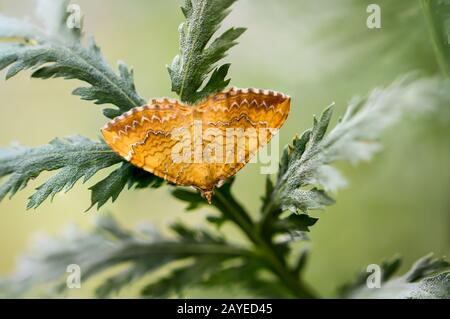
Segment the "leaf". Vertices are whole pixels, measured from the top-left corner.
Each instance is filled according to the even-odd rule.
[[[264,267],[258,260],[254,259],[241,258],[232,260],[228,259],[219,260],[206,257],[196,258],[186,266],[179,267],[174,270],[168,275],[155,282],[145,286],[141,294],[146,297],[170,297],[175,294],[182,298],[183,291],[186,287],[217,288],[223,289],[230,288],[245,290],[255,296],[266,298],[274,297],[281,298],[292,297],[291,294],[271,278],[264,278],[261,273],[264,271]]]
[[[249,221],[246,216],[247,215],[243,207],[234,197],[231,192],[231,188],[234,181],[234,176],[225,183],[220,188],[216,189],[211,204],[219,210],[227,220],[235,220],[235,216],[231,215],[229,212],[229,207],[233,207],[234,210],[243,218],[247,219]],[[174,197],[180,200],[188,203],[187,210],[193,210],[198,208],[202,205],[207,204],[207,201],[198,192],[189,190],[185,188],[181,188],[177,187],[171,192]],[[216,220],[213,218],[214,221],[218,221]],[[219,220],[223,221],[222,219]]]
[[[342,118],[332,130],[327,134],[333,110],[332,106],[328,107],[318,119],[314,118],[313,128],[307,131],[299,138],[295,138],[291,146],[285,148],[282,156],[278,178],[271,197],[281,209],[295,212],[300,211],[305,213],[310,210],[319,209],[334,202],[327,192],[337,190],[345,186],[346,182],[338,170],[329,165],[337,161],[346,161],[353,163],[371,159],[381,148],[378,140],[383,131],[397,122],[404,116],[431,113],[444,108],[450,101],[449,82],[438,78],[418,78],[411,75],[402,78],[385,89],[376,89],[364,100],[357,98],[353,99]]]
[[[188,203],[188,205],[186,208],[187,212],[188,211],[194,210],[198,208],[202,205],[206,204],[205,200],[202,197],[199,192],[188,190],[183,188],[177,187],[178,188],[174,188],[171,192],[172,196],[180,200]]]
[[[262,298],[292,298],[292,294],[276,281],[265,273],[265,267],[257,260],[253,259],[243,258],[237,263],[226,265],[219,271],[212,273],[201,282],[199,284],[200,287],[213,288],[243,289],[255,296]]]
[[[7,296],[21,296],[30,289],[39,285],[50,284],[60,291],[66,289],[65,278],[62,278],[66,271],[68,265],[75,264],[81,266],[82,282],[104,271],[121,265],[126,267],[109,278],[95,290],[99,296],[104,297],[117,292],[124,286],[139,279],[148,274],[173,261],[195,257],[215,259],[216,263],[224,258],[230,258],[248,255],[247,251],[230,245],[222,241],[212,241],[213,236],[208,236],[207,240],[203,242],[204,237],[193,238],[179,237],[175,240],[163,237],[152,227],[146,227],[140,226],[141,231],[130,231],[122,227],[110,216],[101,216],[97,222],[94,230],[90,232],[84,232],[74,228],[65,237],[48,238],[35,244],[35,248],[22,258],[21,264],[17,268],[17,272],[10,277],[0,280],[0,291],[9,292]]]
[[[193,229],[180,222],[175,222],[177,223],[172,224],[170,228],[174,233],[178,235],[178,238],[184,241],[194,242],[199,241],[206,243],[225,243],[225,238],[214,235],[209,232],[205,230]]]
[[[75,136],[62,139],[55,139],[47,145],[31,148],[17,146],[6,149],[0,149],[0,177],[10,176],[0,187],[0,201],[8,195],[12,196],[26,187],[29,181],[36,178],[44,171],[59,171],[36,189],[35,193],[29,198],[27,209],[36,208],[45,201],[48,197],[52,198],[61,191],[68,192],[78,180],[83,179],[83,183],[87,181],[100,170],[119,163],[123,163],[121,167],[115,170],[108,176],[90,188],[92,192],[91,207],[97,204],[98,208],[105,204],[110,198],[114,201],[127,184],[129,189],[134,186],[138,188],[149,187],[160,187],[162,179],[139,169],[124,161],[121,157],[117,155],[103,142],[95,142],[80,136]]]
[[[165,298],[169,297],[174,293],[180,295],[185,287],[192,287],[202,282],[204,278],[220,270],[222,260],[217,258],[202,257],[195,259],[187,266],[177,268],[168,275],[144,287],[141,291],[141,296],[150,297]]]
[[[114,104],[118,109],[105,109],[104,114],[111,118],[117,116],[134,107],[143,105],[147,102],[136,94],[133,76],[133,72],[127,68],[125,64],[119,62],[119,75],[112,71],[101,54],[100,49],[90,36],[87,47],[82,46],[82,29],[69,29],[66,25],[68,1],[61,0],[41,1],[41,18],[48,29],[41,30],[38,26],[13,18],[0,15],[0,39],[15,39],[10,43],[0,44],[0,70],[7,68],[6,79],[11,78],[20,72],[28,69],[32,70],[32,77],[44,79],[60,77],[66,79],[77,79],[90,84],[90,86],[74,89],[73,94],[79,96],[83,99],[92,101],[96,104]],[[47,18],[46,13],[52,16]],[[42,6],[47,9],[42,11]]]
[[[283,219],[278,220],[275,224],[275,228],[277,232],[281,232],[282,233],[286,232],[295,231],[309,232],[309,227],[314,225],[318,219],[311,217],[306,214],[302,214],[298,215],[293,214]]]
[[[303,249],[300,253],[297,260],[294,270],[294,274],[295,273],[298,275],[300,275],[303,271],[309,259],[309,250],[307,249]]]
[[[344,296],[351,295],[352,291],[356,290],[365,285],[368,277],[371,274],[364,269],[359,271],[355,277],[352,281],[339,287],[339,295]],[[383,261],[380,266],[381,272],[381,279],[385,282],[392,278],[392,277],[398,270],[401,264],[401,258],[397,256],[391,259]]]
[[[9,176],[8,180],[0,186],[0,201],[9,194],[11,198],[18,191],[26,187],[29,181],[35,178],[45,171],[51,171],[58,170],[58,172],[37,188],[35,193],[29,199],[27,208],[36,208],[46,199],[53,196],[57,193],[63,191],[67,192],[72,188],[79,179],[83,178],[83,182],[89,180],[94,174],[103,169],[122,161],[120,157],[110,150],[108,146],[101,142],[93,142],[86,138],[79,136],[75,136],[62,139],[55,139],[47,145],[35,148],[17,147],[0,151],[0,177]]]
[[[221,23],[230,12],[229,8],[237,0],[185,0],[185,5],[181,8],[186,19],[179,27],[180,37],[180,54],[175,57],[168,69],[172,84],[172,90],[178,94],[183,102],[194,103],[203,98],[211,94],[222,90],[228,85],[229,81],[225,79],[229,68],[229,63],[216,68],[216,64],[225,57],[228,50],[232,47],[237,44],[236,39],[246,30],[242,28],[230,28],[212,41],[213,36],[219,28]],[[213,72],[208,82],[200,89],[206,79],[211,72]]]
[[[274,186],[272,181],[269,175],[266,177],[265,192],[264,196],[261,197],[262,203],[261,211],[265,211],[270,205],[272,201],[271,195],[272,196],[274,190]],[[269,212],[272,213],[274,212]]]
[[[359,298],[404,299],[427,299],[431,298],[446,299],[450,298],[450,264],[443,259],[434,259],[431,254],[422,258],[416,262],[408,273],[403,276],[392,278],[393,274],[398,268],[400,263],[399,259],[395,259],[391,262],[385,263],[381,266],[382,276],[381,288],[375,288],[371,289],[367,287],[366,282],[369,273],[365,272],[361,272],[356,281],[341,288],[341,296],[348,298]]]
[[[432,254],[430,254],[418,260],[412,267],[405,276],[405,280],[408,282],[413,282],[421,279],[440,271],[450,269],[450,265],[444,258],[438,259],[434,259]],[[447,287],[450,289],[450,286]]]
[[[310,210],[314,210],[321,209],[325,206],[331,205],[335,202],[332,198],[327,195],[324,191],[314,188],[310,190],[293,189],[283,197],[283,201],[281,207],[282,210],[288,210],[293,213],[297,213],[299,211],[306,213]]]
[[[275,236],[274,242],[281,246],[288,244],[292,242],[303,240],[309,240],[308,231],[309,233],[309,227],[313,226],[318,220],[318,218],[313,218],[305,214],[292,214],[287,217],[280,219],[276,219],[271,227],[270,237]],[[285,249],[289,249],[287,246]]]
[[[450,45],[449,41],[450,33],[450,1],[446,0],[436,1],[422,0],[422,6],[431,32],[431,39],[438,63],[442,71],[446,76],[450,76]]]
[[[129,189],[135,186],[138,188],[154,187],[156,188],[160,186],[163,180],[156,176],[140,169],[125,161],[120,167],[109,174],[106,178],[89,188],[91,191],[91,206],[89,209],[96,205],[98,210],[101,207],[110,199],[114,202],[127,184]]]

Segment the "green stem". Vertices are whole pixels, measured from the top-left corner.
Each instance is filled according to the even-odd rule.
[[[285,287],[295,296],[299,298],[315,298],[315,296],[305,284],[298,277],[294,272],[290,270],[286,262],[285,258],[277,254],[272,243],[261,236],[258,225],[254,223],[246,212],[236,208],[236,206],[230,203],[218,190],[215,195],[215,200],[221,207],[222,212],[228,216],[245,234],[252,242],[262,257],[267,263],[271,270]]]
[[[204,255],[213,256],[215,255],[233,257],[246,256],[250,257],[254,256],[251,252],[246,249],[222,244],[187,243],[181,244],[177,242],[163,242],[159,243],[154,243],[148,244],[134,243],[124,246],[117,254],[122,260],[134,260],[146,257],[151,257],[157,255],[165,256],[170,255],[193,256],[199,256]]]
[[[450,68],[449,61],[446,55],[446,49],[444,39],[444,34],[438,30],[440,29],[436,26],[437,20],[436,22],[432,10],[431,0],[421,0],[422,7],[431,36],[432,45],[434,50],[439,67],[444,76],[450,76]]]

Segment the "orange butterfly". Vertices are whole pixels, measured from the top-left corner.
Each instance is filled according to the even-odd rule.
[[[137,107],[107,123],[102,130],[103,138],[113,150],[133,164],[175,184],[196,187],[210,203],[214,188],[221,186],[226,179],[232,176],[248,162],[261,146],[265,146],[285,121],[290,109],[290,97],[278,92],[256,89],[232,89],[217,93],[194,105],[187,105],[173,99],[153,99],[148,105]]]

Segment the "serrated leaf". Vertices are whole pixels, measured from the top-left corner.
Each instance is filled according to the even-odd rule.
[[[161,298],[165,298],[169,297],[173,294],[180,296],[185,288],[199,285],[204,279],[204,278],[217,272],[222,267],[221,263],[228,258],[218,259],[220,258],[200,257],[202,258],[197,258],[187,266],[180,267],[174,270],[168,275],[160,279],[145,286],[141,291],[141,295],[145,297]]]
[[[78,180],[83,179],[83,183],[87,181],[100,170],[120,163],[124,163],[104,179],[90,188],[92,192],[91,207],[97,205],[100,209],[110,198],[114,201],[118,196],[125,186],[138,188],[151,187],[157,188],[163,183],[161,179],[136,167],[124,161],[121,157],[117,155],[103,142],[95,142],[80,136],[75,136],[62,139],[55,139],[47,145],[31,148],[17,146],[5,149],[0,149],[0,177],[9,177],[0,187],[0,201],[9,194],[11,197],[27,186],[29,181],[36,178],[44,171],[58,171],[41,185],[37,187],[36,191],[29,199],[27,209],[36,208],[48,198],[52,198],[61,191],[68,192]]]
[[[222,21],[230,12],[229,8],[237,0],[185,0],[185,5],[181,8],[186,19],[179,27],[180,35],[180,54],[175,57],[168,69],[172,84],[172,90],[178,94],[183,102],[194,103],[208,95],[224,89],[228,84],[229,80],[225,80],[229,65],[225,64],[216,69],[216,64],[225,57],[228,50],[232,47],[237,44],[236,39],[246,30],[242,28],[231,28],[210,42],[213,36],[219,28]],[[201,90],[201,88],[208,75],[214,70],[209,80]]]
[[[255,259],[251,259],[243,258],[239,263],[226,266],[216,272],[212,273],[201,282],[199,284],[200,287],[213,288],[244,289],[253,295],[262,298],[291,298],[292,294],[276,281],[269,277],[264,273],[265,268],[262,263]]]
[[[79,136],[75,136],[62,139],[55,139],[47,145],[35,148],[17,147],[0,151],[0,177],[9,176],[8,180],[0,186],[0,201],[9,194],[12,196],[18,191],[26,187],[29,181],[35,178],[45,171],[53,171],[58,170],[58,172],[37,188],[35,193],[30,197],[27,208],[36,208],[46,199],[53,196],[58,192],[70,190],[79,179],[83,178],[84,183],[99,171],[122,161],[120,157],[110,150],[108,146],[101,142],[93,142],[86,138]]]
[[[69,29],[66,25],[67,13],[66,9],[68,1],[61,0],[41,1],[41,7],[52,8],[43,11],[53,16],[43,19],[47,29],[43,30],[27,22],[0,15],[0,38],[16,39],[12,43],[0,44],[0,70],[7,68],[6,78],[8,79],[25,70],[32,69],[32,77],[44,79],[52,78],[77,79],[87,83],[92,86],[75,89],[72,94],[79,96],[83,99],[93,101],[97,104],[113,104],[119,109],[110,109],[104,113],[109,117],[114,117],[134,107],[143,105],[147,102],[136,94],[132,72],[121,61],[119,65],[119,75],[112,71],[92,38],[89,38],[88,46],[84,47],[81,42],[82,29]]]
[[[306,214],[300,214],[298,215],[294,214],[282,219],[277,221],[274,226],[276,232],[285,232],[296,231],[309,232],[309,227],[313,226],[317,222],[318,218],[311,217]]]
[[[294,213],[300,212],[306,213],[310,210],[316,210],[321,209],[325,206],[332,205],[335,201],[323,191],[315,188],[310,190],[298,189],[291,190],[288,194],[284,195],[281,207],[282,210],[288,210]]]
[[[0,279],[0,289],[2,293],[8,292],[8,296],[20,296],[33,287],[49,283],[59,291],[67,288],[65,277],[67,265],[74,264],[81,266],[83,282],[95,275],[120,265],[127,267],[107,279],[96,291],[98,296],[105,297],[117,292],[125,285],[135,281],[169,263],[177,260],[193,258],[208,258],[216,263],[224,259],[244,256],[248,254],[246,250],[232,246],[222,241],[212,241],[213,236],[208,236],[206,241],[202,241],[207,237],[186,238],[180,237],[176,240],[165,238],[152,227],[145,227],[141,226],[139,231],[126,230],[110,216],[104,215],[98,220],[94,230],[87,232],[74,228],[64,236],[53,238],[46,238],[35,244],[34,249],[22,258],[22,266],[17,267],[17,272],[8,278]]]
[[[310,231],[309,228],[317,222],[318,218],[311,217],[306,214],[292,214],[285,218],[279,218],[274,221],[271,230],[270,235],[274,237],[274,240],[277,244],[286,246],[286,250],[288,248],[286,244],[293,242],[302,240],[304,241],[309,240],[308,232]]]
[[[128,190],[134,186],[137,188],[154,187],[159,187],[162,182],[160,178],[154,175],[140,169],[125,161],[120,167],[109,174],[106,178],[89,188],[91,191],[91,207],[97,205],[97,210],[101,207],[110,199],[114,202],[125,187],[128,186]]]
[[[450,264],[443,259],[433,259],[431,254],[417,261],[409,272],[403,276],[393,278],[393,274],[399,268],[399,259],[397,258],[387,264],[386,262],[381,265],[382,276],[381,287],[376,289],[371,289],[367,287],[366,282],[367,278],[370,273],[362,271],[354,282],[341,288],[341,294],[343,297],[361,299],[367,298],[376,299],[427,299],[431,298],[446,299],[450,298]]]
[[[314,209],[320,209],[334,202],[326,192],[338,190],[346,185],[346,181],[338,170],[329,165],[335,161],[344,160],[353,163],[371,159],[375,153],[381,149],[378,139],[385,129],[389,128],[403,117],[412,114],[423,114],[437,111],[441,107],[446,107],[450,101],[449,82],[438,78],[418,78],[411,75],[402,78],[385,89],[375,89],[365,100],[359,99],[353,99],[342,118],[330,132],[326,134],[332,116],[332,107],[328,107],[318,119],[314,119],[313,128],[307,131],[299,138],[294,139],[293,145],[285,148],[280,165],[280,170],[272,198],[278,201],[279,207],[286,210],[307,212]]]
[[[202,205],[206,204],[205,200],[202,197],[199,192],[177,187],[178,188],[174,188],[171,192],[172,196],[180,200],[188,203],[188,205],[185,210],[189,211],[194,210],[198,208]]]
[[[197,100],[202,100],[210,95],[222,90],[227,87],[231,79],[226,79],[227,74],[231,64],[225,64],[215,69],[211,75],[210,79],[198,95]]]
[[[404,277],[407,282],[413,282],[421,279],[440,271],[448,269],[450,270],[450,263],[443,258],[433,258],[433,254],[430,254],[420,259],[415,263]]]

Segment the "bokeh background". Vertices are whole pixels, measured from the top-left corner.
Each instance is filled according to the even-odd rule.
[[[230,75],[234,86],[268,88],[285,92],[293,97],[292,111],[281,133],[282,146],[311,125],[312,117],[335,100],[337,106],[336,115],[341,114],[352,95],[365,95],[374,87],[388,84],[403,74],[416,70],[428,75],[439,72],[419,0],[384,1],[342,0],[240,0],[224,26],[243,26],[249,28],[227,59],[232,63]],[[311,258],[305,276],[308,282],[325,297],[332,297],[338,285],[351,279],[358,269],[398,254],[404,257],[403,271],[418,258],[432,251],[438,256],[450,253],[450,122],[444,119],[422,118],[402,122],[383,136],[384,151],[371,162],[356,166],[340,165],[350,182],[348,187],[335,195],[338,203],[317,214],[321,219],[312,229],[310,242]],[[111,213],[122,223],[131,227],[142,221],[149,222],[162,229],[178,218],[194,225],[201,224],[209,208],[185,214],[182,204],[171,197],[167,187],[154,190],[124,191],[116,202],[96,211],[85,212],[90,200],[87,188],[109,172],[107,170],[85,185],[78,184],[70,193],[57,195],[52,203],[46,202],[36,210],[26,211],[26,200],[36,186],[49,175],[44,174],[11,200],[0,202],[0,276],[6,276],[13,271],[18,257],[29,248],[37,233],[60,234],[71,222],[87,229],[96,215]],[[182,19],[179,0],[76,0],[85,15],[85,30],[94,35],[108,61],[115,66],[118,59],[134,66],[137,91],[144,97],[174,96],[165,67],[178,52],[178,26]],[[45,144],[55,137],[79,134],[95,139],[107,119],[101,115],[100,107],[70,95],[77,82],[60,80],[32,80],[25,72],[11,80],[0,83],[0,145],[4,147],[15,141],[32,147]],[[257,164],[249,164],[239,174],[233,191],[255,216],[259,207],[265,176],[261,175]],[[33,14],[35,2],[31,0],[0,0],[0,11],[9,15],[29,17]],[[374,1],[382,7],[382,28],[370,30],[366,27],[366,6]],[[208,291],[192,289],[187,292],[187,297],[246,297],[240,291]],[[90,297],[95,280],[76,291],[70,291],[67,296]],[[121,292],[122,297],[134,296],[135,286]],[[230,227],[223,231],[235,232],[239,241],[239,234]]]

